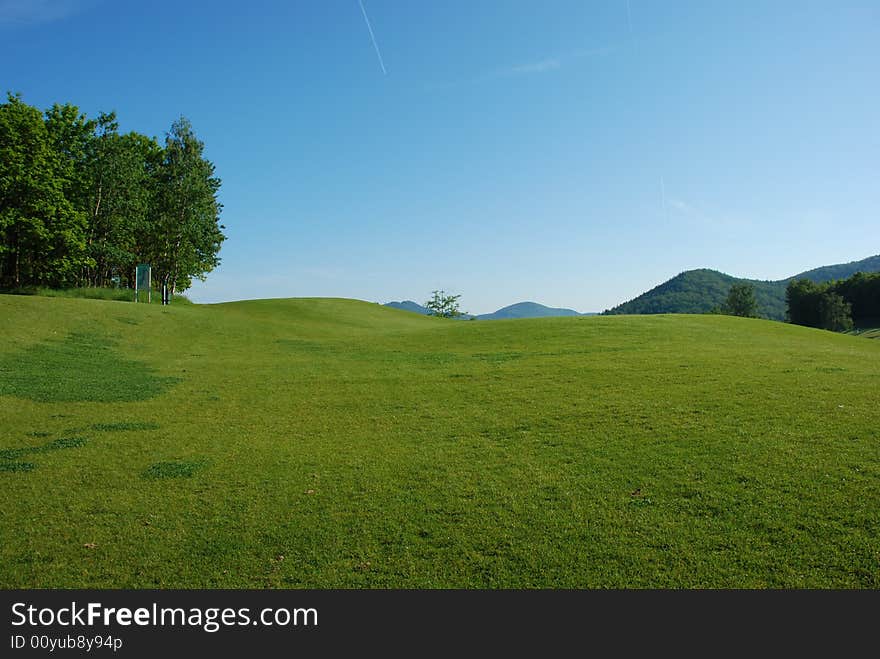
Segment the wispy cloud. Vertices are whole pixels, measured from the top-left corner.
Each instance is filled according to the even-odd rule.
[[[50,22],[60,20],[80,12],[94,4],[98,0],[0,0],[0,26],[18,26]]]
[[[557,58],[549,58],[540,61],[514,66],[507,70],[507,73],[513,75],[536,74],[543,73],[559,69],[562,65],[562,61]]]
[[[425,85],[425,90],[432,91],[454,88],[459,86],[485,83],[489,81],[520,76],[547,74],[558,70],[577,59],[606,56],[617,49],[612,46],[574,50],[563,55],[551,56],[541,59],[481,73],[468,78],[440,83],[430,83]]]

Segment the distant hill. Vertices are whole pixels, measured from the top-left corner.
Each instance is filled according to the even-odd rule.
[[[745,283],[753,285],[760,315],[775,320],[784,320],[786,311],[785,294],[786,286],[791,279],[805,278],[817,283],[846,278],[857,272],[880,272],[880,254],[859,261],[820,267],[779,281],[766,281],[738,278],[711,269],[701,269],[686,271],[633,299],[606,311],[605,314],[705,313],[723,304],[733,283]]]
[[[465,314],[460,318],[466,320],[474,318],[481,320],[487,320],[567,316],[574,316],[583,315],[571,309],[561,308],[552,308],[533,302],[521,302],[500,309],[492,313],[475,316]],[[427,308],[415,302],[409,300],[400,302],[396,301],[387,303],[384,306],[426,315],[429,313]],[[595,314],[582,314],[586,316]]]
[[[533,302],[522,302],[507,306],[492,313],[479,315],[477,317],[478,320],[488,320],[530,318],[565,316],[576,316],[581,315],[575,310],[564,308],[552,308]]]
[[[876,255],[865,259],[844,264],[840,264],[820,267],[794,276],[785,281],[792,279],[806,278],[816,283],[823,283],[829,281],[848,278],[857,272],[863,272],[867,273],[876,272],[880,272],[880,255]]]
[[[385,304],[384,306],[425,315],[428,315],[428,309],[421,305],[411,300],[407,300],[402,302],[394,301]]]

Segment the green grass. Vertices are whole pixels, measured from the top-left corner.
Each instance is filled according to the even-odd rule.
[[[0,451],[0,587],[414,588],[773,587],[880,588],[880,342],[783,324],[720,316],[614,316],[461,323],[423,317],[366,303],[326,298],[170,307],[60,298],[0,296]],[[139,396],[107,395],[108,391],[138,390]]]
[[[121,357],[114,348],[116,339],[85,331],[73,331],[59,339],[55,338],[36,344],[21,352],[10,355],[0,355],[0,394],[44,402],[66,402],[79,401],[100,402],[133,401],[154,397],[166,390],[177,378],[156,376],[149,367],[138,361]],[[73,380],[77,386],[69,386]]]
[[[200,469],[206,465],[206,461],[166,461],[153,464],[142,474],[144,478],[185,478],[190,477]]]
[[[852,330],[849,334],[855,335],[860,337],[873,339],[880,338],[880,328],[863,328],[859,329]]]

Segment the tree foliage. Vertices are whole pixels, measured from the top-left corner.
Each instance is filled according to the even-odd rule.
[[[851,314],[851,305],[840,295],[832,291],[828,291],[820,297],[819,304],[819,315],[822,328],[834,331],[847,331],[853,328],[853,322]]]
[[[106,286],[115,278],[122,285],[132,285],[136,263],[149,262],[155,270],[154,281],[169,284],[172,290],[186,289],[194,278],[202,278],[218,265],[224,227],[218,222],[222,206],[217,199],[221,181],[215,176],[214,165],[204,157],[204,144],[197,139],[190,123],[184,117],[173,123],[164,143],[134,132],[120,135],[115,114],[102,114],[91,120],[74,105],[57,103],[44,113],[24,103],[20,96],[10,94],[0,106],[0,288]]]
[[[436,290],[432,292],[432,298],[426,302],[424,306],[428,309],[429,315],[438,316],[448,318],[456,318],[465,314],[459,308],[459,303],[460,295],[448,295],[442,290]]]
[[[604,312],[608,314],[704,313],[720,311],[733,283],[753,285],[760,317],[783,321],[786,317],[786,287],[791,280],[806,279],[816,283],[822,283],[851,276],[858,272],[871,273],[880,271],[880,254],[856,262],[826,266],[799,274],[785,280],[769,281],[736,278],[714,270],[702,269],[686,271],[629,301]]]
[[[819,284],[814,283],[806,279],[798,279],[789,283],[786,292],[789,319],[792,323],[836,331],[846,331],[854,326],[869,327],[880,325],[880,273],[863,273],[859,272],[846,279]]]
[[[172,290],[189,288],[192,277],[201,277],[219,264],[218,252],[224,236],[217,222],[221,208],[216,196],[221,181],[214,176],[214,165],[203,158],[204,144],[197,139],[188,120],[181,118],[173,124],[166,137],[164,149],[158,171],[155,210],[155,221],[159,229],[155,235],[156,241],[149,246],[158,281],[170,284]]]
[[[75,277],[78,268],[86,262],[84,237],[85,219],[65,195],[66,169],[62,154],[55,149],[46,123],[38,110],[23,103],[19,96],[9,95],[6,103],[0,105],[0,281],[7,286],[19,286],[30,284],[53,286],[63,285]]]
[[[725,314],[744,317],[757,317],[758,313],[758,307],[755,295],[754,286],[748,284],[736,283],[731,286],[722,310]]]

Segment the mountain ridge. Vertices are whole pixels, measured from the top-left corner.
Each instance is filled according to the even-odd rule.
[[[490,320],[553,317],[562,317],[586,315],[596,315],[592,313],[582,314],[572,309],[564,308],[555,308],[531,301],[525,301],[508,305],[491,313],[475,315],[465,314],[462,319]],[[411,300],[386,302],[384,306],[425,315],[430,314],[427,308]]]
[[[754,286],[759,314],[772,320],[784,320],[786,311],[785,290],[789,282],[796,279],[805,278],[817,283],[846,278],[857,272],[880,272],[880,255],[874,255],[858,261],[822,266],[779,280],[759,280],[736,277],[719,271],[706,268],[684,271],[636,297],[605,311],[603,315],[619,315],[673,313],[707,313],[723,304],[731,286],[735,283],[742,283]]]
[[[553,308],[531,301],[525,301],[506,306],[492,313],[477,315],[477,320],[488,320],[530,318],[547,317],[558,317],[577,316],[582,314],[574,310],[566,308]]]

